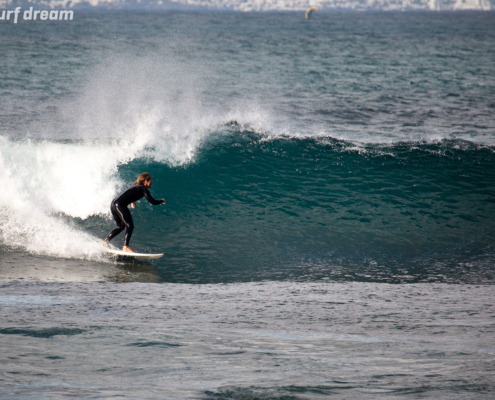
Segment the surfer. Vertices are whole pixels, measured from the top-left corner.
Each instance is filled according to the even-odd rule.
[[[157,200],[152,197],[148,189],[152,187],[152,179],[150,174],[145,172],[140,174],[134,185],[125,191],[113,200],[110,208],[113,216],[117,224],[117,228],[112,230],[102,244],[108,247],[111,240],[117,235],[125,229],[125,233],[123,251],[134,253],[129,247],[129,243],[134,227],[132,216],[128,208],[129,204],[132,208],[136,207],[135,202],[144,197],[153,205],[165,204],[165,199]]]

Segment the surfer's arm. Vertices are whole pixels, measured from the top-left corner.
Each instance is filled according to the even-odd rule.
[[[165,204],[165,200],[163,199],[158,200],[154,199],[147,188],[143,187],[144,191],[144,195],[149,202],[153,205]]]

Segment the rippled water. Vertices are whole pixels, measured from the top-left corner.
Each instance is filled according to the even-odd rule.
[[[77,284],[13,285],[2,288],[0,299],[2,321],[9,326],[0,328],[2,389],[5,398],[111,398],[115,397],[149,399],[160,398],[284,399],[363,398],[394,398],[483,399],[493,392],[494,347],[493,342],[495,309],[492,303],[493,286],[429,284],[394,285],[368,283],[295,283],[267,282],[224,285],[146,284]]]

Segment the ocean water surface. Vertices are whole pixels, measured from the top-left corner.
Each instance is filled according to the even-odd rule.
[[[2,398],[254,399],[387,398],[483,399],[493,395],[495,312],[493,301],[495,274],[495,30],[494,13],[320,13],[309,22],[297,13],[79,12],[72,21],[24,21],[0,24],[0,169],[4,189],[0,193],[0,391]],[[136,226],[130,245],[136,251],[166,253],[161,259],[149,262],[110,258],[100,243],[114,226],[108,205],[144,171],[153,174],[152,196],[168,200],[166,205],[152,207],[143,199],[132,212]],[[111,242],[120,247],[122,234]]]

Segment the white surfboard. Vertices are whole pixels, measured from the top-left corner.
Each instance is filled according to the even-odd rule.
[[[107,252],[112,254],[121,256],[138,258],[151,259],[156,259],[161,258],[164,254],[165,253],[157,254],[137,253],[136,252],[132,253],[114,249],[106,249]]]

